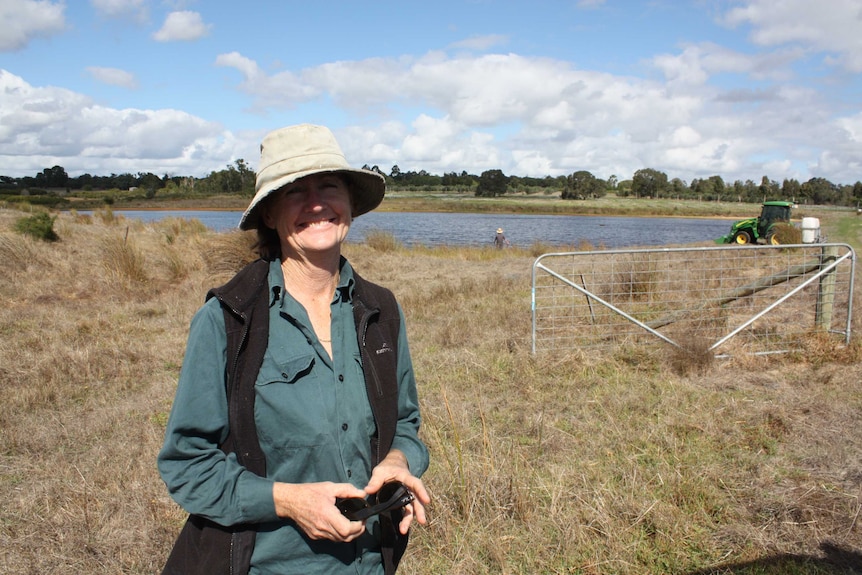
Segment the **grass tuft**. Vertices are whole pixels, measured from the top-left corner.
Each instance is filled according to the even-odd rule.
[[[32,264],[43,264],[39,252],[28,237],[22,237],[13,235],[9,233],[0,233],[0,261],[6,271],[25,271]]]
[[[115,225],[124,219],[122,216],[116,216],[111,208],[107,206],[101,209],[94,210],[93,215],[96,218],[106,225]]]
[[[163,231],[166,240],[168,244],[173,244],[180,236],[199,236],[207,232],[207,228],[199,219],[193,218],[187,218],[169,217],[161,220],[154,225]]]
[[[394,237],[393,233],[375,229],[368,232],[365,237],[364,243],[368,246],[377,251],[385,253],[394,252],[403,249],[403,244]]]
[[[673,372],[682,376],[698,376],[706,374],[714,364],[715,358],[715,352],[710,348],[711,342],[695,335],[679,339],[682,343],[681,347],[670,346],[668,361]]]
[[[205,264],[205,268],[212,277],[228,279],[243,267],[256,259],[257,255],[253,248],[256,240],[255,233],[236,230],[216,235],[208,234],[206,240],[200,244],[200,254]]]
[[[122,237],[110,236],[103,239],[101,244],[104,269],[108,272],[109,277],[125,285],[132,283],[137,284],[145,283],[148,279],[146,262],[143,253],[127,235]]]

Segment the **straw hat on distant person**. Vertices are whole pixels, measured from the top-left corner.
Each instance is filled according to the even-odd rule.
[[[326,127],[308,124],[280,128],[266,135],[261,144],[261,157],[256,179],[255,196],[243,214],[238,227],[244,230],[256,229],[258,222],[261,202],[275,191],[306,176],[321,173],[340,173],[348,178],[353,209],[352,216],[356,217],[372,210],[380,204],[385,194],[385,179],[380,173],[354,168],[349,165],[332,132]]]

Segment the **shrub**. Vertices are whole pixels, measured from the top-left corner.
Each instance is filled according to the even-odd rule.
[[[53,228],[56,217],[51,217],[48,213],[42,212],[34,215],[18,219],[15,224],[15,230],[20,233],[27,235],[40,240],[54,242],[60,239]]]

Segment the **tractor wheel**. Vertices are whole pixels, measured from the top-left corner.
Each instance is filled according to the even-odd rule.
[[[752,243],[752,238],[750,234],[746,231],[740,231],[735,234],[733,238],[733,242],[739,245],[744,245]]]
[[[772,245],[780,245],[781,243],[777,234],[773,232],[770,232],[767,236],[766,238],[767,244]]]

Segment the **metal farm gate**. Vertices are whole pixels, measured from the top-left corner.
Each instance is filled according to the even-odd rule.
[[[534,262],[532,276],[532,352],[664,343],[686,349],[707,349],[717,355],[776,353],[800,349],[803,338],[820,333],[849,344],[851,331],[852,301],[855,272],[855,253],[847,244],[803,244],[775,246],[729,246],[553,253],[543,255]]]

